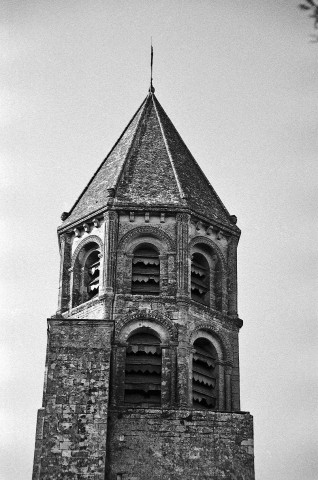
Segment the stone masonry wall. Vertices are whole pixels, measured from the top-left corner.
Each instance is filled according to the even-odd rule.
[[[253,419],[249,413],[225,413],[195,410],[157,409],[110,409],[108,428],[106,480],[183,480],[254,480],[253,431]]]
[[[43,407],[39,412],[33,476],[33,480],[82,479],[104,480],[108,398],[109,392],[109,381],[112,322],[96,320],[77,320],[63,321],[50,319],[49,324],[49,334],[47,354],[47,380],[44,392]]]

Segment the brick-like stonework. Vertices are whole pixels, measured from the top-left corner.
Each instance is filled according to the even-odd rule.
[[[251,415],[247,413],[226,413],[192,410],[159,409],[155,410],[145,409],[111,409],[109,413],[107,452],[108,459],[106,480],[149,480],[211,480],[254,480],[253,433],[253,424]]]
[[[71,321],[49,320],[49,324],[46,383],[44,390],[43,408],[39,410],[33,480],[72,479],[88,478],[103,479],[105,463],[110,361],[112,322],[79,320]]]
[[[94,176],[58,230],[61,258],[58,311],[48,322],[48,341],[43,402],[38,414],[34,461],[33,480],[211,480],[254,480],[253,451],[253,422],[250,414],[240,411],[239,330],[242,325],[237,309],[237,246],[240,234],[235,217],[229,214],[188,150],[154,95],[150,93],[108,156]]]
[[[240,231],[233,223],[227,210],[191,154],[154,94],[149,94],[113,148],[80,196],[61,226],[61,230],[102,209],[107,203],[107,190],[113,189],[117,196],[115,201],[116,205],[153,205],[178,206],[183,205],[196,212],[221,223],[236,232]]]

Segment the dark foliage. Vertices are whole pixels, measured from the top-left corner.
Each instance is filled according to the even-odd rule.
[[[306,11],[309,13],[309,17],[314,19],[314,28],[318,30],[318,2],[313,0],[303,0],[305,1],[297,6],[301,9],[301,10]],[[311,35],[312,39],[312,42],[318,43],[318,36],[317,34],[313,34]]]

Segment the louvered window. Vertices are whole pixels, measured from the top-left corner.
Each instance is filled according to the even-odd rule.
[[[138,333],[132,336],[128,341],[129,344],[126,351],[125,376],[125,403],[132,404],[138,404],[142,406],[157,405],[161,405],[161,351],[160,342],[156,336],[147,332],[148,333]]]
[[[200,338],[194,342],[193,365],[192,387],[193,405],[194,408],[205,409],[217,409],[217,370],[218,368],[216,362],[217,357],[216,352],[212,344],[207,339]]]
[[[85,266],[84,281],[88,299],[90,299],[97,295],[99,291],[99,285],[100,263],[99,252],[95,250],[88,257],[86,261]]]
[[[77,306],[89,300],[98,295],[99,291],[100,269],[100,250],[96,242],[89,242],[80,250],[74,263],[73,274],[72,297],[72,307]]]
[[[158,295],[160,291],[160,262],[158,252],[151,245],[146,245],[135,250],[132,263],[132,294],[143,294]]]
[[[208,305],[210,304],[210,284],[209,265],[206,259],[202,254],[198,253],[194,253],[192,258],[191,267],[191,298],[196,301],[203,304]]]

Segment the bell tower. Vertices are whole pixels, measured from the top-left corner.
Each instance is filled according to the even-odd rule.
[[[38,413],[33,480],[63,479],[120,480],[198,479],[254,480],[253,447],[253,421],[250,413],[240,411],[240,391],[238,334],[243,323],[237,315],[237,247],[240,235],[236,217],[229,213],[191,154],[151,89],[147,96],[112,149],[69,212],[62,214],[62,223],[58,229],[61,262],[60,271],[58,312],[48,319],[48,339],[43,404]]]

